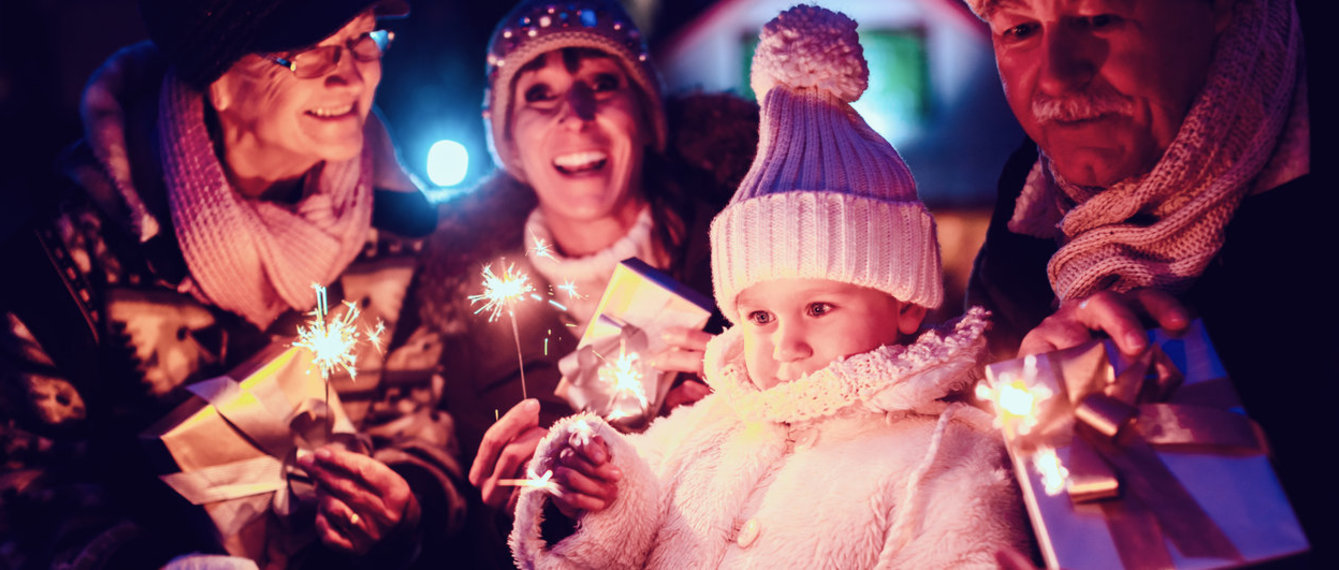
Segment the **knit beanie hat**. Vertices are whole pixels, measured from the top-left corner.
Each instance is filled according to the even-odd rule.
[[[280,52],[310,47],[330,36],[367,9],[374,6],[377,17],[401,17],[409,12],[408,4],[403,0],[139,0],[139,7],[150,38],[174,69],[174,74],[196,90],[203,91],[246,54]]]
[[[564,48],[591,48],[607,54],[620,63],[630,82],[639,91],[643,111],[654,136],[653,143],[657,152],[665,149],[667,130],[659,76],[649,60],[647,48],[641,34],[620,4],[612,0],[584,0],[558,3],[551,0],[523,0],[502,19],[494,31],[489,44],[486,69],[488,87],[484,99],[484,115],[489,146],[495,161],[517,180],[527,181],[521,166],[515,143],[510,136],[514,82],[521,67],[547,52]]]
[[[828,279],[876,289],[904,302],[935,309],[942,301],[941,265],[935,222],[917,195],[913,175],[892,146],[868,126],[851,105],[868,86],[868,70],[855,28],[857,24],[846,15],[803,4],[783,12],[764,27],[752,63],[751,85],[761,102],[760,144],[754,162],[728,206],[713,220],[710,230],[714,287],[717,301],[728,318],[738,323],[736,295],[758,282],[787,278]]]

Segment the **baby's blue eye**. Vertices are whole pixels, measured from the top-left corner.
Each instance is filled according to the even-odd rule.
[[[751,322],[758,325],[764,325],[770,323],[772,320],[772,315],[765,311],[754,311],[747,314],[747,319]]]
[[[823,302],[816,302],[808,305],[807,312],[811,317],[820,317],[829,313],[834,307],[832,304]]]

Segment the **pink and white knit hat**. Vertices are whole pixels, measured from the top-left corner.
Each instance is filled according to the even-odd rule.
[[[803,4],[783,12],[764,27],[752,64],[751,86],[761,101],[760,143],[754,162],[729,205],[712,222],[710,233],[715,296],[725,315],[737,323],[736,295],[758,282],[786,278],[814,278],[834,280],[876,289],[903,301],[935,309],[943,300],[941,265],[935,222],[917,195],[912,173],[891,145],[868,126],[851,105],[868,87],[868,70],[853,21],[843,14]]]

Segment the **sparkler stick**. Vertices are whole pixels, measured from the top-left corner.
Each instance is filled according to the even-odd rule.
[[[549,470],[540,476],[530,471],[528,478],[522,479],[500,479],[497,484],[500,486],[512,486],[538,488],[556,496],[560,496],[564,493],[561,488],[556,482],[552,481],[553,471]]]
[[[482,272],[484,290],[482,294],[468,296],[471,303],[483,302],[483,304],[474,314],[490,310],[489,322],[495,322],[505,308],[510,318],[517,354],[523,399],[528,399],[524,369],[524,361],[519,341],[519,334],[514,307],[516,302],[524,299],[525,295],[531,293],[533,288],[526,273],[516,270],[514,264],[508,264],[500,277],[493,272],[490,265],[484,265]]]
[[[359,314],[357,304],[345,300],[346,311],[343,316],[328,320],[329,308],[326,288],[313,282],[312,286],[316,293],[316,307],[308,314],[312,316],[305,326],[299,325],[297,330],[298,338],[291,346],[306,348],[314,354],[313,365],[319,369],[325,385],[327,432],[333,432],[333,415],[329,410],[330,375],[338,368],[345,370],[353,380],[357,378],[355,347],[364,335],[380,353],[382,349],[380,337],[384,332],[384,323],[379,321],[374,329],[360,332],[356,325]]]

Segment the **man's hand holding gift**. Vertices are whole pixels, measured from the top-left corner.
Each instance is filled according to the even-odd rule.
[[[1094,339],[1094,332],[1103,332],[1112,339],[1123,353],[1130,355],[1138,353],[1147,347],[1148,336],[1141,317],[1148,316],[1161,328],[1173,332],[1183,331],[1190,323],[1189,312],[1177,299],[1168,293],[1153,289],[1137,289],[1124,294],[1103,290],[1086,298],[1063,301],[1058,309],[1025,336],[1020,345],[1018,357],[1045,353],[1077,346]]]

